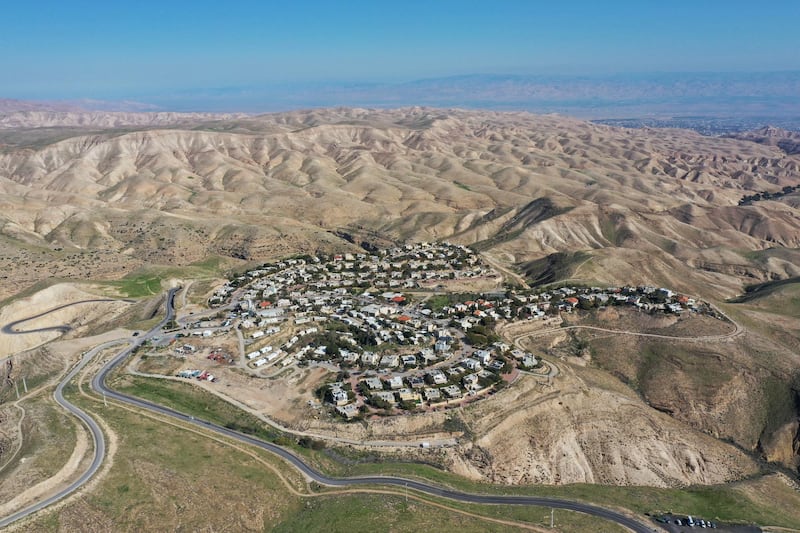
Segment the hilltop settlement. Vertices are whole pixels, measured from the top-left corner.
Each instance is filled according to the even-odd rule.
[[[253,377],[277,377],[290,367],[323,367],[337,376],[316,389],[317,399],[345,419],[452,407],[493,394],[515,380],[520,373],[547,375],[551,367],[537,355],[503,342],[495,326],[520,321],[540,321],[543,326],[559,327],[562,314],[585,311],[606,306],[631,306],[650,313],[715,312],[706,304],[662,287],[584,287],[568,286],[536,290],[504,287],[501,276],[468,247],[446,243],[417,243],[371,253],[349,253],[326,256],[302,256],[262,265],[232,278],[209,298],[209,307],[220,309],[215,320],[187,324],[180,336],[217,337],[233,330],[242,340],[239,357],[213,349],[207,358],[221,365],[238,364]],[[217,381],[210,369],[184,368],[177,373],[178,377]],[[463,288],[478,281],[495,289],[481,292],[465,292]],[[191,353],[195,348],[189,339],[175,348],[175,353]]]

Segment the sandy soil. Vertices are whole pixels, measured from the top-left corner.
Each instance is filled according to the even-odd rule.
[[[632,394],[605,381],[605,377],[590,369],[572,368],[562,363],[563,372],[552,388],[543,388],[530,378],[525,379],[515,388],[503,392],[503,401],[483,402],[465,410],[464,416],[475,435],[474,441],[453,452],[453,470],[471,477],[494,482],[517,484],[540,483],[562,484],[583,482],[622,485],[668,486],[718,483],[739,478],[756,471],[756,465],[740,451],[699,432],[690,430],[675,420],[650,408]]]

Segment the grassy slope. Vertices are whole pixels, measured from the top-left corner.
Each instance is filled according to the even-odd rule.
[[[0,501],[10,500],[23,490],[46,480],[60,470],[70,457],[76,441],[76,427],[71,418],[57,406],[48,395],[40,395],[23,403],[26,413],[22,423],[23,438],[22,445],[18,452],[9,462],[5,463],[0,471]]]
[[[695,487],[684,489],[667,489],[643,487],[616,487],[581,484],[562,486],[534,486],[512,487],[475,483],[460,477],[425,465],[392,463],[371,463],[348,466],[334,463],[325,454],[294,448],[316,464],[337,475],[351,475],[381,473],[423,478],[471,492],[530,494],[569,498],[620,508],[627,508],[639,513],[662,511],[674,511],[732,521],[777,525],[787,527],[800,528],[800,496],[787,487],[778,484],[771,489],[782,495],[783,499],[756,500],[750,497],[747,489],[768,483],[774,485],[771,481],[760,479],[725,486]],[[145,397],[180,409],[186,413],[224,424],[232,422],[231,416],[241,417],[236,410],[208,393],[184,384],[141,378],[136,378],[131,386],[120,390],[137,391]]]
[[[163,282],[172,278],[183,279],[206,279],[217,276],[228,266],[229,262],[219,257],[212,257],[207,260],[183,267],[152,266],[140,269],[119,280],[103,282],[99,283],[123,296],[133,298],[152,296],[163,292]]]
[[[745,304],[779,314],[800,318],[800,277],[787,279],[753,285],[747,287],[744,294],[737,298],[732,299],[730,303]]]
[[[352,533],[381,531],[408,532],[426,531],[449,532],[501,532],[513,529],[510,525],[488,522],[422,503],[411,498],[407,500],[404,496],[370,495],[354,495],[326,497],[307,501],[301,513],[296,513],[276,528],[274,532],[318,531]],[[486,506],[459,506],[466,512],[506,520],[512,520],[549,528],[550,514],[548,509],[536,507]],[[563,511],[555,511],[555,531],[589,531],[596,533],[625,531],[619,526],[578,513]]]
[[[529,279],[532,286],[542,286],[558,282],[569,279],[574,273],[576,268],[589,259],[590,255],[585,252],[578,251],[576,252],[561,252],[555,253],[540,259],[528,262],[519,265],[524,275]]]
[[[255,457],[203,436],[135,413],[112,404],[106,408],[100,403],[78,396],[73,388],[69,399],[106,421],[119,439],[110,469],[96,488],[54,511],[40,514],[23,525],[24,531],[219,531],[302,531],[349,532],[385,530],[398,531],[432,530],[450,532],[507,531],[513,528],[484,520],[400,495],[329,494],[318,496],[302,496],[293,491],[266,464],[277,466],[294,488],[303,490],[294,472],[265,452],[253,451]],[[546,510],[513,508],[498,506],[468,506],[464,509],[470,513],[541,524],[549,520]],[[556,531],[621,531],[615,525],[597,521],[580,514],[560,511],[556,514]]]

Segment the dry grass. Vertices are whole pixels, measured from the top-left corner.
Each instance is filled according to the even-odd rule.
[[[527,114],[403,109],[378,111],[330,110],[264,116],[193,130],[120,131],[87,139],[77,137],[0,155],[0,175],[9,178],[4,212],[11,222],[3,227],[0,267],[14,291],[51,277],[117,278],[143,267],[165,265],[191,266],[217,255],[235,263],[347,245],[330,232],[342,229],[374,236],[371,240],[454,238],[463,243],[486,243],[496,255],[520,264],[563,257],[588,258],[562,268],[555,264],[554,274],[612,282],[619,273],[639,278],[621,282],[672,284],[685,291],[695,287],[714,295],[733,296],[747,277],[800,275],[800,268],[784,256],[747,255],[752,251],[779,246],[800,247],[797,218],[791,206],[766,201],[750,207],[735,207],[746,192],[779,188],[793,181],[797,163],[776,148],[733,139],[711,138],[677,130],[621,130],[558,117],[538,117]],[[158,278],[137,285],[132,277],[121,288],[137,295],[156,290]]]
[[[0,473],[0,501],[5,502],[9,501],[23,491],[47,480],[54,475],[68,462],[76,442],[76,428],[74,420],[59,407],[47,395],[40,395],[22,404],[26,412],[21,425],[22,435],[22,446],[10,462],[5,464]],[[17,451],[15,446],[11,451]]]

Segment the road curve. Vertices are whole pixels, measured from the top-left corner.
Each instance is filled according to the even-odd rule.
[[[109,361],[91,381],[92,388],[117,401],[158,414],[177,419],[185,423],[200,427],[253,446],[266,450],[279,456],[291,464],[309,479],[326,486],[341,487],[378,484],[413,489],[423,493],[465,503],[543,506],[580,512],[614,522],[637,533],[649,533],[658,530],[620,513],[600,507],[562,499],[527,496],[488,495],[467,493],[441,487],[421,481],[391,476],[368,476],[344,478],[329,477],[314,469],[291,451],[274,444],[194,417],[154,403],[115,391],[107,386],[105,382],[108,374],[129,355],[134,348],[128,348]],[[162,323],[147,334],[140,342],[154,335],[162,325],[173,318],[174,310],[173,304],[174,294],[172,290],[167,298],[167,315]]]
[[[97,353],[111,346],[131,342],[123,339],[103,343],[88,351],[77,365],[59,382],[54,393],[54,399],[59,405],[82,421],[89,430],[92,436],[94,453],[91,464],[81,476],[66,487],[49,497],[6,517],[0,519],[0,528],[5,527],[59,501],[76,491],[92,478],[100,468],[105,457],[106,449],[105,438],[98,424],[87,413],[64,398],[63,391],[65,387]],[[170,318],[174,311],[172,307],[172,300],[177,289],[172,289],[168,294],[167,317],[154,327],[145,337],[140,339],[121,352],[127,356],[137,346],[157,333]],[[33,319],[53,311],[72,305],[94,301],[117,301],[115,300],[88,300],[64,305],[41,314],[8,324],[2,328],[4,332],[22,322]],[[29,333],[31,331],[23,332],[12,331],[13,334]]]
[[[370,476],[343,478],[328,477],[314,469],[293,453],[284,448],[269,442],[216,425],[150,402],[113,391],[105,386],[104,381],[110,366],[91,383],[110,398],[124,403],[162,415],[178,419],[186,423],[209,430],[247,444],[272,452],[290,463],[308,478],[320,484],[337,487],[343,487],[378,484],[413,489],[423,493],[465,503],[543,506],[580,512],[614,522],[637,533],[649,533],[656,529],[620,513],[595,506],[561,499],[526,496],[488,495],[467,493],[441,487],[421,481],[391,476]]]
[[[489,495],[466,493],[416,480],[390,476],[367,476],[344,478],[329,477],[317,471],[292,452],[282,447],[182,413],[163,406],[117,392],[107,386],[105,382],[108,374],[145,341],[158,334],[163,326],[174,317],[174,297],[177,289],[171,289],[166,299],[166,317],[145,335],[141,337],[107,362],[90,382],[93,389],[117,401],[158,414],[180,420],[186,423],[212,431],[243,443],[258,447],[275,454],[287,461],[309,479],[327,486],[342,487],[379,484],[415,490],[430,495],[465,503],[540,506],[575,511],[614,522],[637,533],[649,533],[658,530],[620,513],[600,507],[562,499],[527,496]],[[56,391],[56,400],[66,409],[77,416],[89,427],[95,441],[95,456],[91,466],[81,477],[61,492],[35,505],[0,520],[0,528],[31,514],[61,499],[76,490],[90,479],[99,468],[105,453],[105,441],[98,425],[83,411],[66,401],[61,394],[63,388],[97,352],[106,346],[102,345],[86,354],[82,361],[60,382]]]
[[[29,330],[19,331],[14,328],[18,325],[41,317],[59,310],[76,305],[88,303],[113,302],[121,300],[116,299],[106,298],[104,299],[95,299],[83,300],[62,305],[32,316],[11,322],[3,326],[0,330],[3,334],[16,335],[52,331],[58,331],[64,333],[71,331],[71,327],[67,325],[63,325],[39,328]]]
[[[54,393],[54,399],[59,405],[82,421],[90,431],[93,440],[94,456],[92,462],[84,473],[69,485],[57,493],[37,503],[4,518],[0,519],[0,529],[12,523],[38,511],[60,500],[74,492],[89,480],[99,469],[105,456],[105,441],[103,433],[97,423],[85,412],[65,399],[63,395],[63,390],[67,383],[100,351],[111,346],[125,342],[127,340],[118,340],[102,344],[87,352],[81,361],[65,377],[58,385]]]

